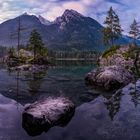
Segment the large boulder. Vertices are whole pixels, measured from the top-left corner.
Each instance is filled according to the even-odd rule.
[[[68,99],[63,97],[59,97],[54,99],[52,98],[45,99],[41,101],[38,101],[32,104],[26,106],[24,111],[23,114],[23,122],[22,120],[23,127],[27,132],[30,135],[35,136],[33,135],[38,135],[42,133],[44,130],[45,132],[47,131],[52,127],[57,125],[62,126],[64,126],[69,122],[73,115],[75,110],[75,105]]]
[[[99,69],[94,70],[86,75],[85,79],[87,84],[93,85],[93,86],[105,89],[106,90],[112,90],[117,89],[128,84],[129,83],[134,80],[134,75],[128,70],[123,67],[118,66],[114,65],[114,66],[103,67],[97,68]]]

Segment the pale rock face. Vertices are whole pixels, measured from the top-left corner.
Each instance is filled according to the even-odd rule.
[[[56,18],[56,21],[55,19],[54,23],[59,24],[59,28],[62,30],[64,30],[65,26],[70,22],[72,21],[70,20],[74,20],[79,21],[77,20],[82,21],[83,21],[84,16],[77,12],[73,10],[65,10],[65,11],[61,17]]]
[[[77,19],[81,19],[81,17],[85,17],[84,16],[77,12],[73,10],[66,10],[63,15],[64,18],[65,16],[66,21],[69,21],[69,19],[76,18]]]
[[[48,99],[43,101],[37,102],[33,103],[35,104],[29,105],[29,106],[25,108],[25,112],[26,112],[37,118],[41,118],[44,114],[46,119],[50,119],[54,121],[57,121],[58,117],[62,114],[66,112],[64,111],[67,110],[71,107],[74,107],[74,104],[70,101],[67,99],[63,98],[51,99],[53,98],[48,98]],[[48,117],[50,118],[47,118]]]
[[[62,16],[57,18],[55,21],[55,23],[58,23],[64,21],[67,23],[69,23],[71,19],[79,20],[83,20],[83,18],[84,16],[77,12],[73,10],[65,10],[65,11]]]
[[[133,74],[123,67],[121,67],[114,65],[115,66],[102,67],[95,70],[87,74],[85,79],[87,83],[97,87],[102,88],[106,90],[111,90],[119,88],[125,85],[126,85],[132,81],[133,81],[134,78]]]

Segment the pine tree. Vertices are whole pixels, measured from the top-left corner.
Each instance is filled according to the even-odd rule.
[[[123,30],[122,29],[120,23],[119,17],[118,16],[115,12],[111,6],[108,12],[108,16],[107,16],[105,21],[104,23],[106,26],[103,30],[104,37],[104,41],[105,45],[110,45],[111,43],[112,47],[114,45],[114,41],[118,39],[121,35]]]
[[[34,55],[34,59],[43,53],[42,52],[42,51],[44,47],[43,48],[44,45],[41,37],[39,33],[35,30],[34,29],[31,33],[29,41],[29,49],[32,50],[33,50]]]
[[[134,43],[136,43],[136,40],[140,39],[140,31],[139,27],[140,27],[138,22],[134,19],[133,23],[130,25],[130,30],[129,35],[134,39]]]

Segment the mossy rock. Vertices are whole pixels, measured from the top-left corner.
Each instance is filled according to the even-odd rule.
[[[118,48],[119,50],[120,46],[118,45],[116,45],[109,48],[109,49],[105,51],[102,55],[103,58],[106,58],[115,54]]]

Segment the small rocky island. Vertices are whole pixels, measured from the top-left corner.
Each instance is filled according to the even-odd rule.
[[[31,33],[28,45],[24,46],[25,47],[19,45],[18,43],[17,49],[15,48],[10,48],[8,52],[7,56],[5,56],[5,60],[7,64],[9,69],[14,70],[28,70],[32,71],[37,70],[44,69],[49,65],[48,56],[48,51],[46,47],[44,46],[43,41],[39,33],[35,30],[34,29]]]
[[[139,60],[140,56],[140,50],[139,46],[136,45],[132,43],[132,44],[117,46],[113,46],[107,50],[100,56],[99,61],[100,66],[107,66],[114,65],[123,66],[127,68],[133,68],[136,66],[134,65],[139,65],[140,63],[140,58]]]
[[[101,55],[99,59],[99,63],[100,67],[87,74],[85,78],[87,84],[89,84],[99,88],[107,90],[111,90],[118,89],[130,83],[130,82],[134,82],[136,77],[139,73],[139,71],[138,67],[140,63],[139,59],[140,57],[140,50],[138,46],[134,44],[127,44],[129,45],[115,46],[114,46],[110,48]]]

